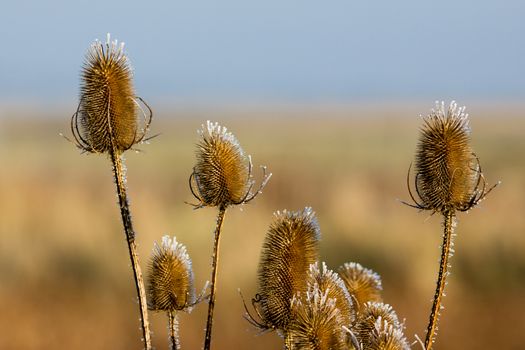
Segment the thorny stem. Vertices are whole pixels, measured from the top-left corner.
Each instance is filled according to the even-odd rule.
[[[430,350],[433,345],[436,333],[439,314],[442,307],[441,304],[446,282],[446,278],[449,273],[448,271],[449,265],[448,261],[451,255],[451,251],[454,227],[455,223],[455,213],[453,209],[449,209],[443,213],[444,219],[444,227],[443,240],[440,265],[436,289],[432,306],[425,342],[425,349]]]
[[[170,310],[169,312],[168,310],[168,318],[169,322],[168,326],[169,330],[169,336],[170,350],[176,350],[180,349],[180,346],[178,342],[177,327],[177,320],[174,311]]]
[[[214,249],[212,259],[212,272],[210,292],[207,321],[205,337],[204,350],[209,350],[211,345],[211,336],[213,320],[213,315],[215,303],[216,282],[218,262],[219,256],[219,242],[221,230],[226,210],[227,207],[221,206],[218,213],[215,231]]]
[[[113,149],[110,153],[113,169],[119,202],[120,211],[128,245],[131,262],[138,298],[141,316],[142,334],[142,338],[146,350],[152,350],[147,308],[146,296],[143,278],[139,263],[137,248],[135,241],[135,234],[132,223],[126,191],[125,181],[122,160],[117,150]]]

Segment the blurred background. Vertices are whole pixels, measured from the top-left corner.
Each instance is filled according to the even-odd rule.
[[[441,236],[441,218],[402,205],[397,199],[408,200],[406,173],[413,160],[421,119],[438,100],[457,100],[470,113],[473,147],[480,158],[488,183],[503,182],[477,209],[459,215],[456,248],[435,349],[521,349],[525,330],[525,127],[524,2],[514,0],[495,3],[464,0],[434,3],[417,1],[377,2],[264,1],[259,3],[236,0],[178,2],[158,1],[137,5],[122,1],[22,1],[4,4],[0,18],[3,46],[0,57],[0,349],[137,349],[141,348],[137,304],[109,161],[105,156],[83,155],[58,133],[70,136],[69,122],[78,102],[79,74],[86,50],[96,37],[104,41],[107,32],[124,43],[135,72],[135,89],[155,110],[151,134],[161,133],[137,153],[126,153],[129,194],[144,271],[153,245],[165,234],[174,235],[187,246],[193,262],[198,289],[209,279],[215,209],[194,210],[184,202],[193,199],[186,183],[193,167],[197,130],[208,119],[220,122],[233,132],[256,165],[267,165],[273,176],[263,194],[247,206],[228,210],[222,239],[213,348],[282,349],[282,342],[276,334],[260,334],[243,319],[244,312],[238,288],[248,300],[257,292],[257,267],[260,248],[275,209],[299,210],[310,205],[316,211],[322,231],[321,256],[333,270],[345,262],[357,261],[382,275],[385,299],[405,321],[407,338],[424,337],[439,260]],[[191,349],[202,347],[207,305],[201,304],[189,315],[180,315],[181,347]],[[166,320],[163,314],[151,314],[156,348],[167,349]]]

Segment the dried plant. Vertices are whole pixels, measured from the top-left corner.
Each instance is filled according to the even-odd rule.
[[[401,329],[398,328],[391,324],[380,316],[376,321],[373,329],[370,335],[369,343],[362,349],[367,350],[407,350],[411,348],[407,341]]]
[[[71,119],[71,129],[77,145],[83,151],[93,153],[104,153],[118,155],[144,140],[146,131],[151,121],[152,112],[148,105],[139,97],[134,94],[132,79],[132,69],[127,56],[124,51],[124,43],[118,44],[117,40],[111,41],[108,33],[106,44],[104,44],[97,40],[93,43],[87,53],[81,76],[80,101],[77,110]],[[138,119],[139,111],[143,118]]]
[[[271,176],[266,174],[266,168],[262,166],[263,172],[263,180],[257,191],[252,193],[255,182],[252,176],[252,166],[251,157],[245,154],[235,136],[224,127],[212,122],[208,121],[199,132],[201,139],[197,146],[196,157],[197,161],[190,178],[190,188],[194,196],[200,203],[194,206],[198,208],[206,206],[222,208],[227,208],[228,206],[248,203],[256,197],[265,186]]]
[[[363,306],[356,322],[354,329],[361,342],[366,346],[370,344],[373,333],[377,326],[376,322],[379,318],[393,327],[393,328],[399,330],[402,334],[403,326],[399,321],[397,315],[392,307],[388,304],[380,302],[366,302]]]
[[[206,126],[202,126],[200,133],[201,139],[197,146],[196,157],[197,161],[189,180],[190,189],[195,198],[200,202],[193,207],[198,208],[207,206],[219,208],[215,231],[214,248],[212,258],[212,272],[207,323],[205,336],[204,349],[209,350],[211,345],[211,339],[216,288],[217,269],[218,265],[220,234],[226,210],[230,205],[238,205],[247,203],[254,199],[263,190],[272,174],[266,174],[266,168],[262,166],[263,172],[263,180],[257,191],[251,192],[255,183],[252,176],[252,165],[250,156],[246,156],[235,136],[224,127],[218,124],[207,121]]]
[[[323,293],[328,293],[328,298],[335,300],[335,306],[340,312],[343,326],[349,327],[354,323],[356,315],[356,310],[352,298],[347,289],[344,282],[338,274],[328,268],[325,262],[322,262],[320,269],[317,263],[310,265],[307,281],[307,284],[311,290],[316,284],[319,290]]]
[[[268,231],[262,248],[258,270],[258,292],[251,301],[257,319],[245,307],[248,321],[262,331],[275,330],[284,338],[286,350],[336,350],[340,349],[363,350],[406,350],[410,347],[403,333],[404,327],[391,306],[382,302],[382,285],[380,275],[356,263],[345,263],[336,273],[328,269],[324,262],[319,265],[320,228],[311,207],[300,211],[277,211]],[[160,245],[155,243],[149,267],[148,290],[148,304],[138,257],[127,194],[123,153],[144,141],[152,118],[152,109],[133,91],[132,70],[123,45],[110,40],[109,34],[106,43],[95,41],[88,52],[82,72],[79,105],[71,120],[71,128],[76,145],[84,152],[107,154],[112,162],[119,203],[138,295],[144,345],[147,350],[152,349],[147,310],[167,312],[170,344],[172,350],[179,349],[177,311],[190,312],[193,306],[202,300],[204,293],[196,297],[190,257],[184,245],[165,235]],[[433,346],[452,253],[457,211],[467,211],[479,204],[496,185],[488,187],[479,162],[470,145],[470,130],[465,107],[458,108],[453,101],[446,111],[443,101],[425,117],[416,153],[414,187],[416,198],[410,184],[411,166],[406,180],[412,203],[404,203],[415,208],[441,214],[445,220],[439,273],[424,346],[428,350]],[[200,136],[196,152],[196,162],[189,180],[190,191],[197,200],[195,208],[216,207],[218,212],[214,233],[211,284],[203,350],[210,350],[217,283],[220,235],[227,207],[250,203],[264,188],[271,176],[263,166],[262,183],[255,189],[251,157],[245,154],[235,136],[224,127],[208,121],[199,132]]]
[[[148,309],[156,311],[162,311],[166,312],[169,320],[168,324],[170,348],[174,350],[180,349],[180,343],[178,337],[178,332],[177,311],[191,312],[192,307],[197,303],[196,298],[191,260],[184,245],[177,242],[175,236],[173,239],[166,235],[162,239],[162,243],[159,245],[155,243],[152,254],[149,267],[149,276],[147,288],[148,296]]]
[[[346,263],[339,268],[338,272],[346,287],[349,293],[354,300],[356,309],[360,311],[365,303],[372,301],[381,302],[382,298],[381,294],[382,290],[382,285],[380,276],[370,269],[364,267],[358,263],[350,262],[351,263]]]
[[[467,211],[477,205],[491,191],[493,187],[487,190],[484,176],[478,159],[470,145],[470,130],[467,113],[465,113],[465,107],[459,107],[453,100],[446,111],[444,102],[436,103],[436,108],[431,110],[430,114],[423,118],[424,124],[421,130],[421,134],[416,153],[415,174],[415,189],[422,202],[417,201],[410,192],[416,208],[423,210],[429,210],[443,214],[452,211]]]
[[[310,265],[318,261],[319,256],[318,245],[320,238],[320,231],[315,214],[311,208],[306,208],[302,211],[298,212],[284,210],[276,212],[265,238],[261,252],[258,271],[259,291],[251,303],[260,320],[256,320],[248,312],[248,319],[253,324],[263,330],[279,330],[285,334],[290,320],[291,304],[292,298],[298,293],[304,293],[307,289],[307,278]]]
[[[459,107],[453,100],[446,111],[444,102],[436,103],[436,108],[431,110],[430,114],[423,118],[424,122],[416,152],[415,175],[415,190],[421,201],[415,199],[410,188],[410,183],[408,175],[407,180],[409,192],[414,204],[406,204],[421,210],[429,210],[433,213],[439,212],[444,218],[444,230],[441,257],[436,289],[425,341],[425,349],[431,349],[434,342],[441,305],[447,276],[450,268],[449,259],[453,253],[454,228],[456,227],[456,211],[468,211],[482,201],[497,184],[487,189],[487,185],[478,158],[472,150],[470,144],[470,129],[468,121],[468,115],[465,111],[465,107]]]
[[[95,40],[88,52],[82,72],[79,105],[71,120],[71,129],[77,145],[83,152],[108,154],[113,165],[113,170],[119,201],[119,205],[133,270],[140,308],[144,346],[147,350],[151,349],[151,339],[150,335],[144,284],[139,263],[134,231],[131,218],[126,190],[125,169],[123,162],[122,153],[143,140],[152,117],[151,108],[139,97],[135,96],[132,84],[132,71],[127,56],[124,51],[124,43],[119,45],[117,41],[111,41],[108,33],[106,44]],[[143,117],[139,119],[139,110]]]
[[[347,263],[339,268],[339,275],[329,269],[325,263],[318,263],[319,226],[311,208],[306,208],[301,212],[278,211],[264,241],[259,264],[259,291],[251,302],[258,319],[254,318],[245,305],[246,317],[251,324],[263,331],[276,330],[284,338],[285,350],[334,349],[360,350],[369,349],[410,349],[403,334],[403,327],[391,306],[380,302],[382,289],[380,275],[356,263]],[[308,261],[316,261],[308,266]]]
[[[318,263],[310,265],[307,280],[307,293],[298,293],[291,299],[291,320],[288,326],[285,342],[287,349],[348,349],[350,342],[346,329],[353,324],[355,316],[355,309],[351,298],[343,282],[336,273],[328,269],[324,261],[319,269]]]
[[[291,300],[291,309],[292,321],[289,325],[287,330],[285,343],[288,350],[340,350],[347,349],[346,334],[344,327],[345,317],[341,314],[341,310],[337,306],[338,303],[336,298],[329,298],[330,290],[322,291],[317,283],[310,287],[306,293],[297,293]]]

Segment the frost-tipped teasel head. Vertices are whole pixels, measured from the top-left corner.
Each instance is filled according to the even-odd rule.
[[[252,177],[252,168],[251,157],[246,155],[235,136],[225,127],[213,122],[208,121],[199,132],[201,139],[197,144],[196,159],[196,164],[190,177],[190,190],[199,203],[194,207],[198,208],[208,206],[225,208],[231,205],[245,204],[255,198],[257,194],[261,192],[272,174],[266,174],[266,168],[262,166],[263,172],[263,180],[258,190],[252,193],[255,182]]]
[[[307,282],[308,290],[318,289],[323,293],[328,293],[328,298],[335,299],[336,307],[340,312],[343,325],[349,327],[354,323],[356,314],[356,308],[354,307],[354,303],[343,281],[338,274],[328,268],[325,262],[321,262],[321,268],[317,263],[310,265]]]
[[[132,69],[124,49],[124,43],[119,44],[117,40],[111,41],[108,33],[106,44],[96,40],[91,46],[86,55],[86,59],[81,74],[80,99],[78,107],[71,121],[71,129],[77,146],[85,152],[98,153],[114,153],[119,154],[129,149],[134,145],[143,141],[152,116],[152,112],[148,105],[139,97],[135,96],[132,79]],[[139,113],[143,118],[139,120]]]
[[[177,242],[175,237],[171,238],[167,235],[163,237],[160,245],[155,242],[149,266],[147,293],[148,291],[148,309],[158,311],[191,311],[191,307],[196,303],[196,298],[191,260],[184,245]]]
[[[443,213],[456,210],[467,211],[479,203],[494,187],[487,190],[485,181],[478,158],[473,151],[470,144],[470,131],[468,115],[465,111],[465,107],[459,107],[453,100],[446,109],[444,102],[436,102],[436,107],[432,109],[430,114],[423,118],[423,123],[416,152],[414,185],[419,201],[413,196],[408,175],[407,183],[413,204],[404,203],[419,209]]]
[[[381,319],[386,322],[394,328],[400,330],[402,333],[404,326],[399,321],[398,317],[391,305],[380,302],[366,302],[363,306],[356,322],[354,329],[361,342],[364,344],[368,344],[376,327],[376,320]]]
[[[369,301],[382,301],[381,291],[382,293],[382,285],[380,276],[375,272],[370,269],[364,267],[358,263],[350,262],[339,267],[338,272],[354,302],[356,309],[360,312],[364,304]]]
[[[307,292],[307,278],[310,265],[319,259],[318,245],[320,238],[320,231],[315,214],[311,208],[306,208],[302,211],[279,211],[274,214],[275,218],[268,231],[261,252],[258,271],[258,295],[251,301],[262,322],[255,321],[252,316],[250,318],[255,325],[263,329],[273,329],[286,330],[290,320],[291,300],[296,293]]]
[[[367,345],[364,346],[365,349],[376,350],[409,350],[410,346],[401,329],[395,327],[381,317],[379,317],[376,321],[373,329],[370,335],[370,338]]]
[[[298,293],[291,299],[291,309],[292,319],[287,330],[285,342],[287,349],[294,350],[339,350],[348,349],[347,338],[341,311],[337,307],[337,301],[333,298],[329,297],[329,289],[324,292],[316,285],[305,293]]]

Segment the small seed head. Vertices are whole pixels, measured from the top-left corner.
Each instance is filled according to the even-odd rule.
[[[380,276],[372,270],[365,268],[358,263],[350,262],[345,264],[338,269],[339,275],[345,284],[348,291],[355,302],[355,306],[359,313],[362,309],[364,304],[369,301],[382,301],[381,291],[382,293],[382,285]]]
[[[267,327],[284,330],[287,326],[290,319],[291,298],[298,292],[307,292],[307,278],[310,265],[318,260],[319,256],[318,249],[318,243],[320,239],[320,230],[314,212],[309,208],[305,208],[302,212],[295,212],[285,211],[275,213],[275,221],[271,224],[265,239],[261,253],[258,272],[261,315]]]
[[[286,344],[290,350],[339,350],[348,349],[346,342],[346,335],[343,327],[344,325],[340,310],[337,307],[337,303],[335,299],[329,297],[329,291],[322,292],[317,284],[305,293],[298,293],[292,298],[291,305],[291,312],[293,316],[286,334]]]
[[[375,350],[409,350],[410,346],[407,341],[401,329],[395,327],[381,317],[379,317],[376,321],[367,346],[363,347],[366,349]]]
[[[338,274],[328,268],[323,261],[320,269],[317,263],[310,266],[307,283],[309,291],[318,288],[323,293],[327,293],[328,298],[335,300],[336,307],[340,312],[342,324],[348,327],[354,323],[356,311],[351,297],[343,281]]]
[[[403,330],[403,325],[399,322],[398,317],[394,310],[390,305],[379,302],[366,302],[358,316],[358,318],[355,327],[354,327],[357,334],[363,344],[368,344],[376,327],[376,320],[381,319],[396,329]]]
[[[72,119],[72,131],[78,147],[85,151],[96,153],[123,152],[142,140],[144,136],[145,130],[140,130],[137,114],[140,105],[138,101],[144,102],[135,96],[132,80],[132,69],[127,56],[124,51],[124,43],[118,44],[117,40],[111,41],[108,33],[107,42],[103,44],[97,39],[91,46],[87,53],[81,76],[80,99],[78,108]],[[151,119],[151,109],[150,114],[146,119]]]
[[[163,311],[190,311],[195,302],[195,298],[194,280],[191,261],[184,245],[177,242],[175,237],[164,236],[160,245],[155,242],[149,267],[148,294],[148,306],[150,310]]]
[[[202,138],[197,146],[196,156],[197,160],[192,177],[195,183],[197,192],[193,192],[201,202],[199,206],[221,206],[226,207],[232,204],[241,204],[249,195],[250,188],[253,184],[251,177],[250,161],[243,151],[234,135],[225,128],[217,123],[213,123],[208,121],[206,125],[202,127],[200,134]]]
[[[419,142],[417,147],[415,167],[417,192],[421,199],[421,205],[426,209],[441,212],[448,210],[463,210],[471,205],[471,201],[476,195],[479,172],[477,162],[470,145],[470,130],[468,120],[468,115],[465,111],[465,107],[459,107],[453,101],[446,110],[443,102],[436,104],[436,108],[427,116],[423,118],[424,124],[422,128]]]

